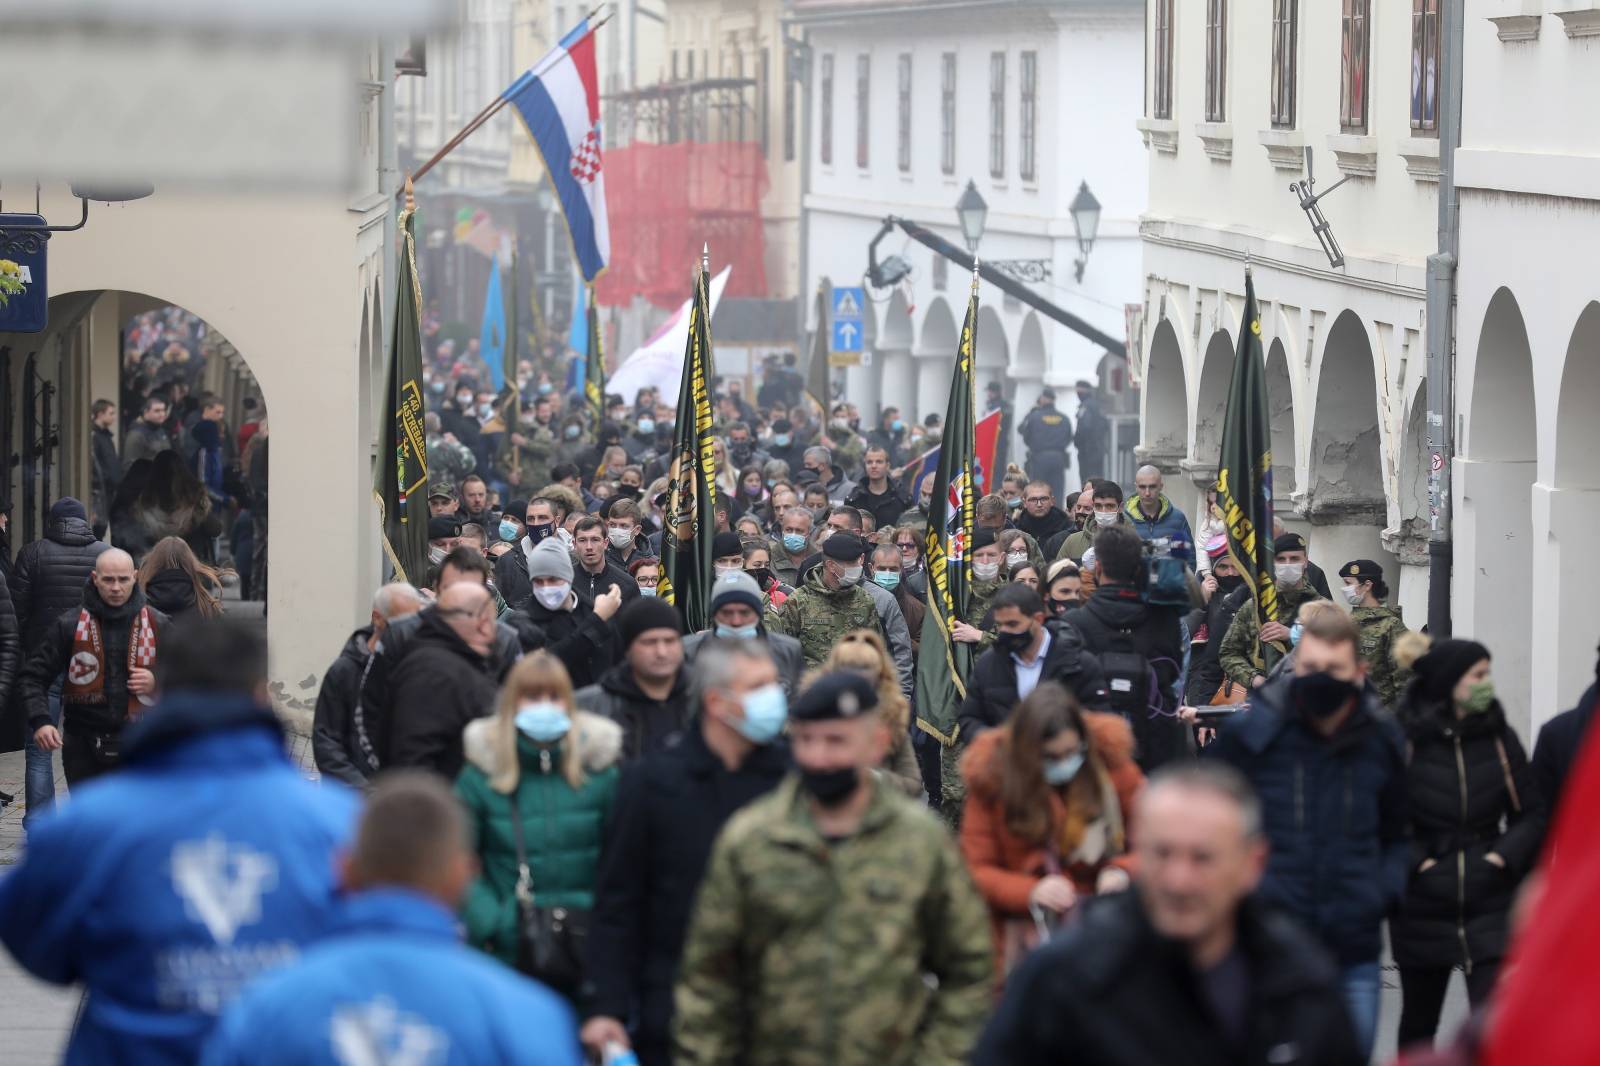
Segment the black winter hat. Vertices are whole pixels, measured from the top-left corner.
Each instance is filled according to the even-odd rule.
[[[732,531],[718,532],[713,539],[712,550],[713,559],[743,554],[743,543],[740,535]]]
[[[656,629],[670,629],[681,634],[681,622],[678,611],[670,604],[656,597],[639,597],[623,608],[617,616],[617,628],[624,651],[645,631]]]
[[[1430,702],[1448,701],[1455,686],[1464,674],[1479,662],[1492,658],[1487,647],[1475,641],[1459,639],[1447,639],[1434,644],[1430,650],[1416,660],[1412,667],[1420,695]]]
[[[72,518],[87,521],[87,512],[82,502],[75,498],[69,496],[60,498],[51,505],[48,516],[51,521],[62,520]]]

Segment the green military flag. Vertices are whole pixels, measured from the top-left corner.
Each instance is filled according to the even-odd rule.
[[[1260,319],[1251,273],[1246,270],[1245,328],[1241,330],[1230,386],[1217,479],[1218,501],[1227,530],[1228,555],[1255,597],[1258,619],[1263,622],[1277,619],[1278,599],[1274,573],[1271,430],[1265,381]]]
[[[586,291],[587,338],[586,343],[585,394],[591,410],[596,439],[599,439],[599,428],[604,418],[605,391],[606,379],[603,348],[598,312],[594,296],[593,285],[588,285]]]
[[[421,293],[415,254],[415,209],[410,200],[408,187],[407,207],[402,211],[398,225],[404,241],[397,257],[397,293],[389,352],[380,449],[373,494],[380,510],[380,528],[385,551],[398,579],[420,585],[426,578],[429,510],[424,497],[428,478],[424,417],[423,362],[420,319]]]
[[[952,640],[953,623],[968,620],[971,580],[971,549],[976,498],[982,493],[976,482],[973,359],[979,307],[977,273],[975,268],[969,302],[960,338],[925,535],[925,552],[928,580],[927,607],[922,629],[917,676],[918,726],[948,748],[958,741],[957,717],[973,662],[973,644]]]
[[[710,585],[713,579],[712,539],[715,533],[715,473],[713,416],[709,396],[711,348],[708,261],[704,255],[696,279],[677,407],[674,442],[669,467],[662,548],[664,566],[657,595],[678,607],[687,634],[704,630],[709,624]],[[591,322],[591,335],[598,324]]]
[[[829,371],[828,362],[830,335],[827,290],[820,285],[816,297],[816,325],[813,337],[812,351],[806,374],[806,390],[817,405],[822,415],[821,424],[825,425],[827,421],[827,406],[829,399],[828,376]]]

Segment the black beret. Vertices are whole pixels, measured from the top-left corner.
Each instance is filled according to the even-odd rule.
[[[1339,577],[1354,577],[1360,580],[1381,581],[1383,577],[1383,571],[1380,565],[1374,561],[1365,559],[1356,559],[1345,564],[1338,572]]]
[[[878,701],[873,685],[861,673],[845,670],[823,675],[801,694],[790,710],[790,718],[799,721],[817,721],[839,719],[852,719],[873,711]]]
[[[985,527],[977,527],[972,538],[972,550],[976,550],[994,544],[996,539],[995,533],[992,529]]]
[[[713,558],[721,558],[725,556],[742,555],[743,549],[741,537],[735,531],[718,532],[713,539],[712,552]]]
[[[852,562],[860,560],[865,554],[865,546],[861,539],[849,532],[837,532],[827,538],[822,547],[823,554],[832,559],[842,562]]]
[[[442,514],[430,517],[428,528],[428,539],[433,540],[460,537],[462,522],[458,516],[446,514]]]
[[[1291,551],[1305,552],[1307,550],[1304,540],[1298,533],[1286,532],[1274,540],[1274,554]]]

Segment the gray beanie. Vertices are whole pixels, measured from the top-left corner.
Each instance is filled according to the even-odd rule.
[[[573,580],[574,572],[569,550],[559,538],[551,537],[540,542],[533,550],[529,559],[528,571],[530,579],[542,577],[557,577],[569,583]]]
[[[725,605],[743,603],[759,613],[763,608],[761,592],[755,580],[743,570],[727,571],[718,576],[713,584],[710,602],[710,608],[713,613]]]

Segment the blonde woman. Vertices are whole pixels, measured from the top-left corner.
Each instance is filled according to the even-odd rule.
[[[578,912],[580,925],[591,908],[604,827],[610,813],[618,780],[622,730],[614,722],[576,709],[570,677],[560,661],[543,651],[520,659],[500,690],[494,715],[471,722],[463,732],[467,764],[456,781],[456,791],[467,809],[481,870],[463,902],[462,916],[470,942],[513,966],[518,962],[519,911],[516,891],[519,877],[517,818],[534,906]]]
[[[803,687],[808,687],[814,677],[840,670],[851,670],[865,675],[875,686],[878,697],[878,711],[891,734],[891,746],[880,769],[885,773],[910,797],[920,799],[924,797],[924,784],[910,741],[910,705],[900,689],[898,674],[881,634],[867,629],[856,629],[848,632],[836,643],[825,660]]]

